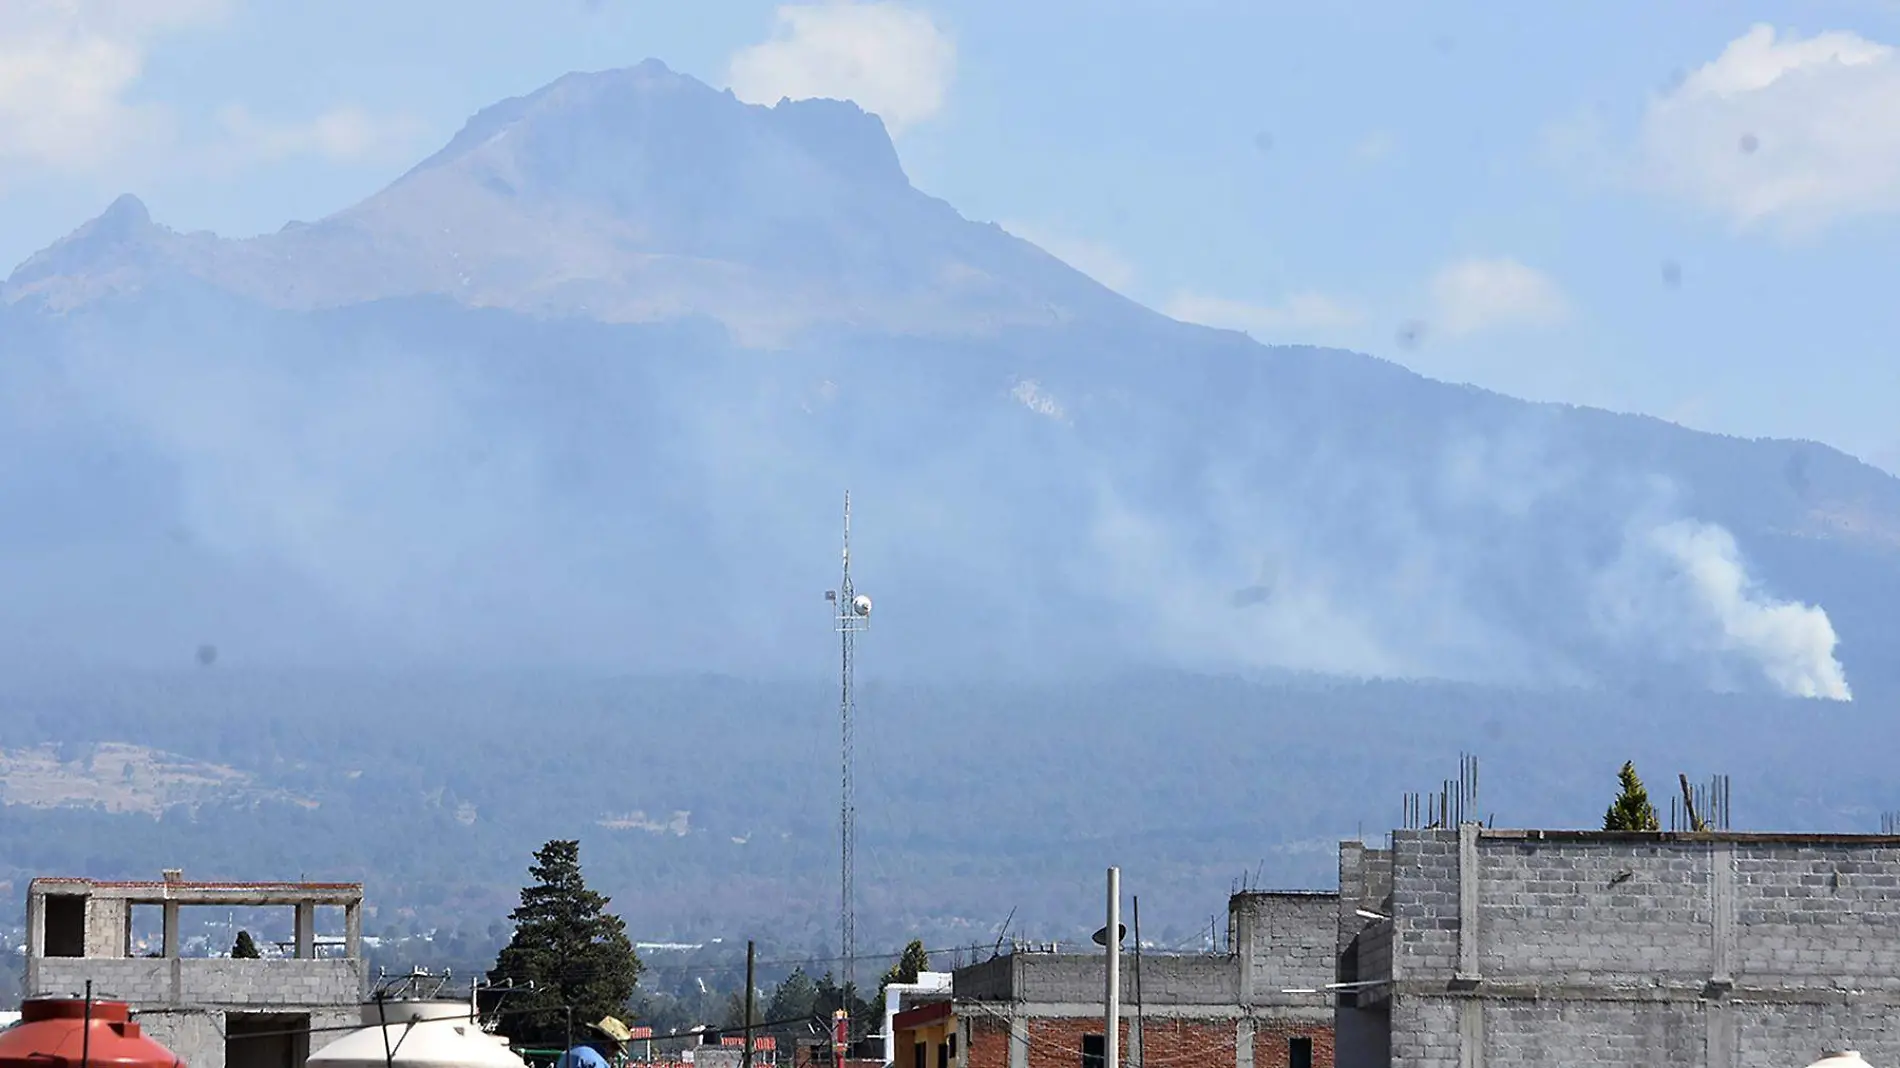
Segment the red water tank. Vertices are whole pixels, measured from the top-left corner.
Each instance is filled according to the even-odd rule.
[[[131,1020],[129,1006],[123,1002],[106,1001],[71,998],[33,998],[22,1003],[20,1023],[0,1032],[0,1068],[183,1068],[183,1062],[167,1048],[143,1034],[139,1025]]]

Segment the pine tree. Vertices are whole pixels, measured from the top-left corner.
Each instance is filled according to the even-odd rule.
[[[871,1019],[878,1014],[871,1005],[859,996],[855,984],[842,988],[832,974],[828,972],[816,982],[813,1004],[814,1014],[828,1023],[836,1010],[843,1008],[855,1022]],[[854,1030],[861,1029],[854,1024]]]
[[[492,983],[513,985],[515,992],[500,1003],[508,1011],[499,1017],[496,1028],[518,1046],[562,1046],[586,1038],[588,1024],[621,1011],[631,997],[643,968],[618,916],[606,911],[610,899],[585,887],[576,840],[554,840],[535,853],[529,872],[535,883],[521,890],[519,906],[510,915],[515,931],[487,976]]]
[[[1621,791],[1604,816],[1603,829],[1607,831],[1655,831],[1660,829],[1657,813],[1648,798],[1646,790],[1631,762],[1625,762],[1619,773]]]
[[[799,967],[793,970],[775,989],[765,1012],[765,1019],[777,1021],[806,1018],[814,1015],[817,996],[817,984]]]
[[[240,930],[236,937],[235,941],[230,953],[231,959],[260,959],[261,954],[248,930]]]
[[[899,959],[890,969],[885,972],[880,983],[880,994],[892,983],[908,984],[916,982],[920,974],[929,970],[929,963],[926,949],[920,940],[912,940],[906,945]]]

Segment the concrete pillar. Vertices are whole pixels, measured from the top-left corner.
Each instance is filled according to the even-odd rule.
[[[29,996],[39,994],[39,963],[44,954],[45,946],[45,898],[43,894],[29,891],[27,906],[26,931],[25,993]]]
[[[1704,1002],[1705,1025],[1706,1061],[1709,1068],[1734,1068],[1736,1063],[1733,1018],[1729,1004],[1726,1000],[1718,999]]]
[[[345,929],[346,955],[353,959],[360,959],[362,955],[362,906],[360,901],[345,905]]]
[[[307,902],[300,902],[295,907],[294,935],[295,943],[295,956],[300,959],[308,959],[315,956],[314,933],[314,904]]]
[[[43,894],[31,891],[28,896],[26,921],[27,933],[27,953],[30,958],[43,956],[45,951],[45,922],[46,900]]]
[[[1009,1068],[1028,1068],[1029,1060],[1029,1037],[1027,1020],[1012,1016],[1010,1023],[1009,1058]]]
[[[1735,874],[1733,844],[1719,841],[1712,849],[1710,878],[1712,923],[1711,940],[1711,982],[1721,988],[1733,985],[1733,962],[1738,954],[1734,904],[1734,884]]]
[[[1255,999],[1254,980],[1254,962],[1259,952],[1266,947],[1258,946],[1257,918],[1254,899],[1242,897],[1230,901],[1230,921],[1233,931],[1232,940],[1238,975],[1239,1000],[1242,1005],[1252,1005]]]
[[[1244,1017],[1236,1022],[1235,1047],[1235,1068],[1255,1068],[1254,1048],[1255,1030],[1254,1020]]]
[[[162,939],[164,956],[168,958],[178,958],[181,954],[179,913],[180,905],[174,901],[166,901],[162,904],[163,920],[163,934]]]
[[[1467,998],[1462,1001],[1460,1019],[1459,1068],[1485,1068],[1483,1001],[1477,998]]]
[[[1479,898],[1478,845],[1481,827],[1473,822],[1459,826],[1458,853],[1459,904],[1458,953],[1455,978],[1465,982],[1476,982],[1479,978]]]

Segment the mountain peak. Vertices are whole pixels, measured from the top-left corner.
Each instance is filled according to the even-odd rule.
[[[44,299],[82,300],[98,293],[95,275],[116,270],[121,290],[165,269],[271,306],[312,309],[426,295],[531,314],[627,321],[712,317],[743,337],[769,342],[821,324],[951,333],[1133,313],[1134,306],[1023,242],[960,217],[951,207],[912,188],[882,120],[848,101],[813,99],[753,105],[651,58],[628,68],[567,74],[536,91],[481,109],[444,147],[370,199],[313,224],[237,242],[155,228],[141,204],[127,198],[30,265]],[[124,249],[150,249],[128,260]]]
[[[157,246],[172,233],[154,224],[145,203],[130,193],[117,197],[102,213],[56,243],[23,262],[0,287],[0,299],[11,299],[67,276],[86,275],[95,284],[81,288],[89,295],[112,290],[153,260]]]
[[[803,163],[850,182],[907,187],[908,182],[883,122],[851,102],[819,99],[780,102],[774,107],[749,105],[653,58],[628,68],[568,74],[526,96],[506,100],[479,111],[445,147],[405,177],[460,164],[491,171],[504,170],[550,190],[582,191],[608,185],[623,191],[661,172],[689,175],[692,187],[711,174],[729,180],[736,169],[770,169],[776,164]],[[511,177],[506,183],[518,192],[522,186]]]

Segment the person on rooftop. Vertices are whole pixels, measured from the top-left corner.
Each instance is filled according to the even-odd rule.
[[[590,1026],[591,1034],[586,1040],[563,1053],[556,1063],[554,1068],[614,1068],[624,1047],[632,1036],[626,1025],[611,1015]]]

